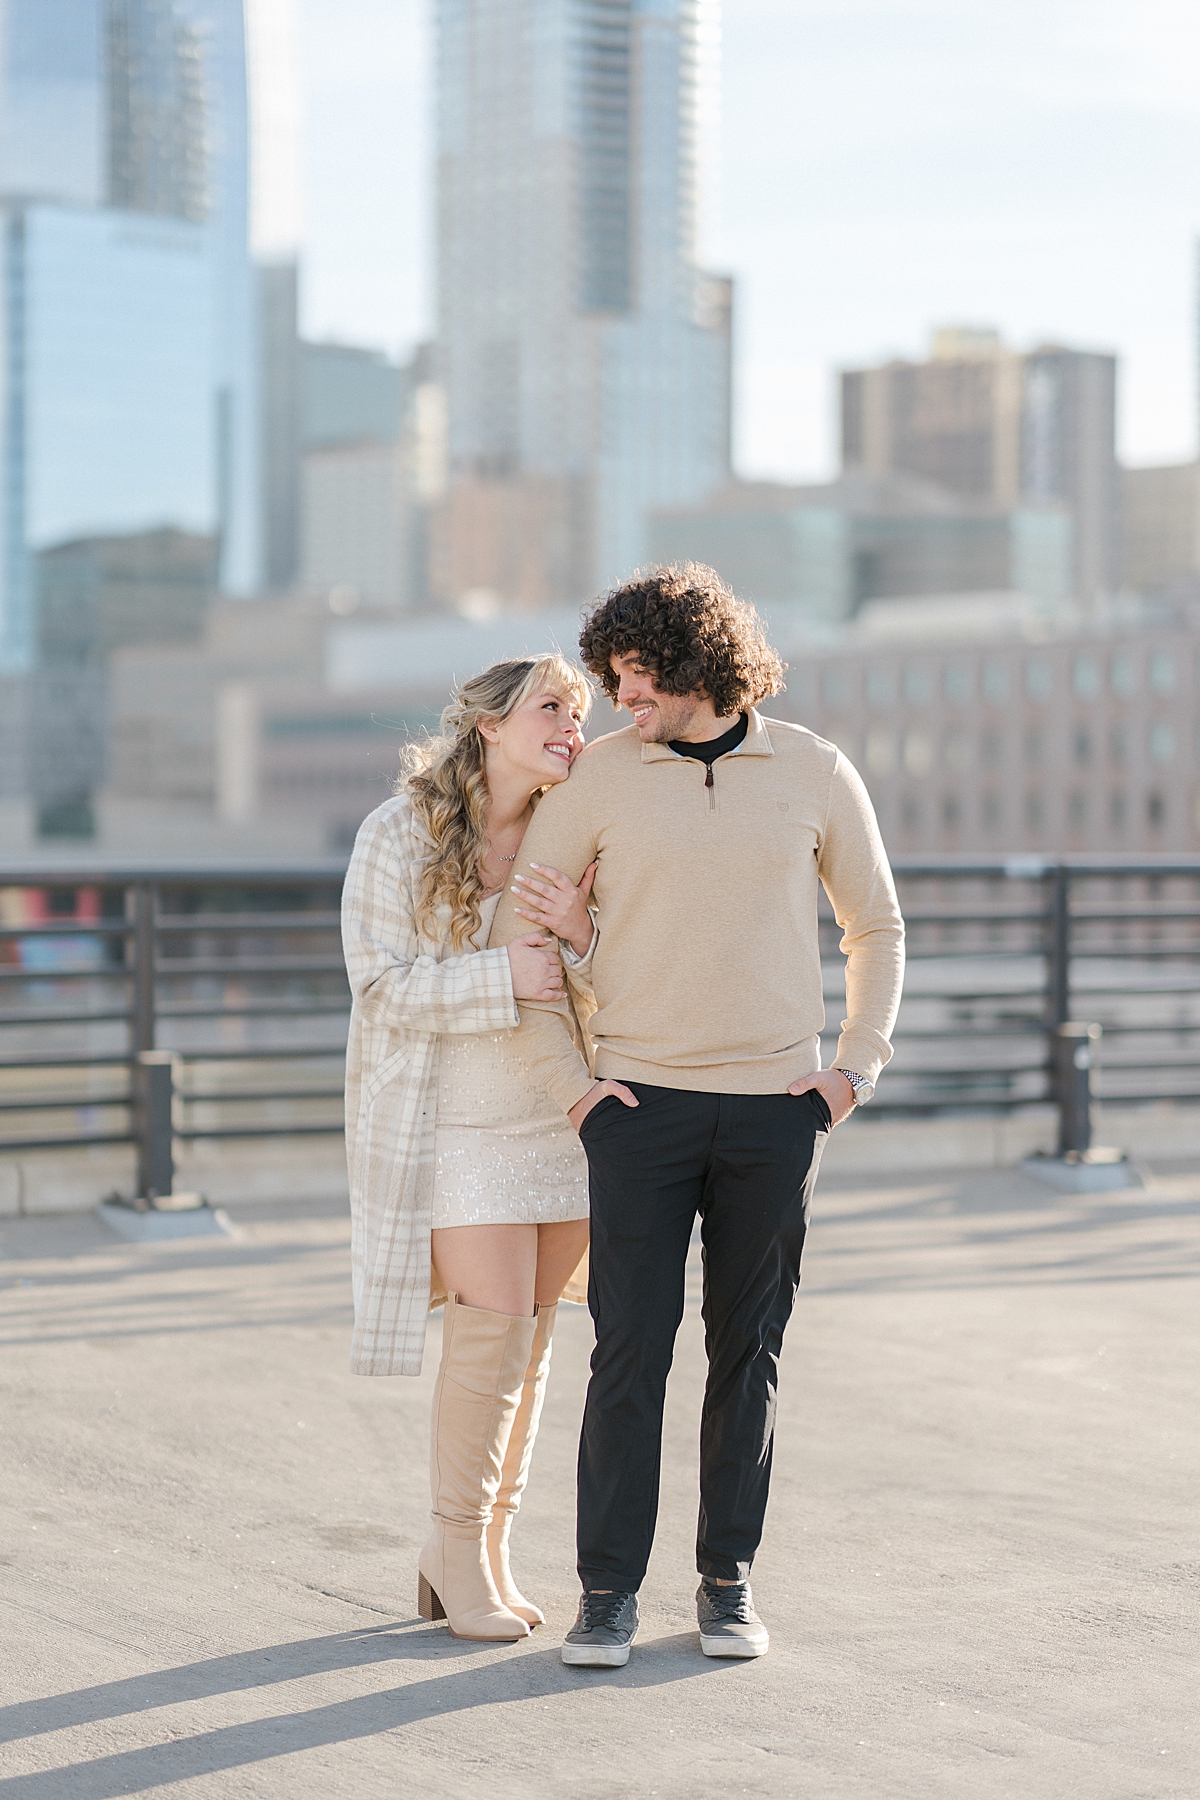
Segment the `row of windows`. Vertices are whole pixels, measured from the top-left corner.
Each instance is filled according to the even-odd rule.
[[[901,770],[917,777],[928,775],[937,764],[961,773],[976,765],[986,768],[1000,768],[1006,760],[1006,739],[999,730],[983,730],[977,740],[967,731],[949,730],[939,737],[916,727],[898,733],[884,727],[873,727],[865,734],[864,763],[867,774],[886,778]],[[1119,722],[1102,734],[1085,723],[1074,725],[1067,751],[1074,766],[1086,767],[1105,759],[1117,768],[1128,765],[1140,743],[1151,761],[1168,765],[1187,749],[1172,723],[1162,720],[1149,723],[1142,736]],[[1020,758],[1027,767],[1041,768],[1058,752],[1046,731],[1035,724],[1024,729],[1020,742]],[[1200,761],[1200,725],[1196,726],[1195,757]]]
[[[1019,796],[986,793],[974,801],[952,792],[941,796],[907,795],[900,800],[896,813],[903,831],[912,835],[932,826],[950,832],[962,831],[977,821],[987,833],[1021,827],[1035,832],[1044,828],[1051,818],[1045,795],[1035,790]],[[1066,796],[1066,821],[1070,830],[1079,832],[1098,826],[1122,832],[1143,824],[1154,831],[1163,828],[1167,820],[1167,801],[1160,791],[1134,797],[1120,790],[1105,796],[1076,791]],[[1195,829],[1200,832],[1200,794],[1196,798],[1193,821]]]
[[[1001,660],[987,660],[978,668],[970,662],[948,661],[939,672],[930,664],[914,661],[901,670],[882,664],[866,668],[863,685],[868,705],[881,710],[894,706],[900,698],[913,707],[931,704],[939,691],[950,705],[967,705],[978,697],[1001,705],[1022,693],[1030,700],[1041,704],[1053,698],[1054,666],[1044,656],[1029,656],[1020,670]],[[1159,649],[1145,659],[1123,650],[1106,657],[1091,653],[1076,655],[1069,668],[1070,690],[1079,700],[1094,701],[1107,692],[1118,699],[1131,698],[1144,683],[1153,694],[1165,697],[1174,693],[1182,680],[1178,660],[1172,653]],[[826,705],[836,709],[849,707],[856,699],[855,671],[835,667],[826,669],[821,676],[821,696]],[[1200,687],[1200,658],[1194,675]]]

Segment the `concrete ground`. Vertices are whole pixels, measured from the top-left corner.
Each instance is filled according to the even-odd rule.
[[[333,1800],[341,1796],[812,1796],[814,1800],[1193,1800],[1200,1790],[1197,1348],[1200,1341],[1200,1174],[1159,1174],[1143,1192],[1070,1199],[1011,1172],[826,1182],[807,1256],[804,1292],[786,1345],[772,1503],[754,1588],[774,1638],[765,1660],[723,1665],[700,1656],[692,1609],[697,1415],[704,1367],[694,1291],[670,1387],[660,1528],[633,1659],[620,1672],[564,1669],[557,1641],[573,1615],[572,1462],[591,1334],[586,1312],[564,1307],[543,1437],[516,1543],[518,1574],[551,1621],[520,1647],[471,1647],[414,1618],[415,1556],[426,1529],[425,1423],[438,1346],[435,1323],[421,1380],[367,1381],[347,1375],[347,1224],[336,1203],[241,1207],[236,1240],[148,1250],[114,1242],[92,1217],[7,1220],[0,1296],[6,1419],[0,1542],[4,1690],[0,1705],[0,1800],[95,1800],[126,1794]]]

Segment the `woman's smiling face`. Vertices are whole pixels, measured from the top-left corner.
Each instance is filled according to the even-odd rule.
[[[528,775],[531,787],[548,786],[566,780],[573,762],[584,744],[582,725],[583,712],[578,702],[569,696],[544,690],[527,698],[504,719],[479,726],[485,741],[485,761],[488,772],[503,769],[506,773]]]

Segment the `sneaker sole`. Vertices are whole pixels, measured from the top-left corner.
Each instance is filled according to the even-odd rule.
[[[623,1666],[629,1661],[630,1645],[592,1646],[578,1646],[564,1643],[561,1648],[561,1658],[563,1663],[574,1666],[615,1667]]]
[[[707,1637],[701,1634],[701,1650],[708,1657],[750,1659],[766,1654],[769,1648],[769,1637],[765,1635],[760,1639],[717,1637]]]

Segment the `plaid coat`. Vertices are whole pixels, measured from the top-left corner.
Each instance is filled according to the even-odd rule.
[[[444,1295],[432,1292],[430,1251],[439,1034],[505,1031],[519,1024],[506,948],[450,954],[444,936],[432,941],[415,924],[416,887],[431,844],[402,793],[377,808],[359,828],[343,891],[341,933],[352,995],[346,1078],[346,1136],[352,1224],[352,1269],[355,1316],[350,1369],[362,1375],[418,1375],[421,1370],[427,1313]],[[578,1275],[566,1291],[577,1292]],[[448,924],[448,908],[438,919]]]

